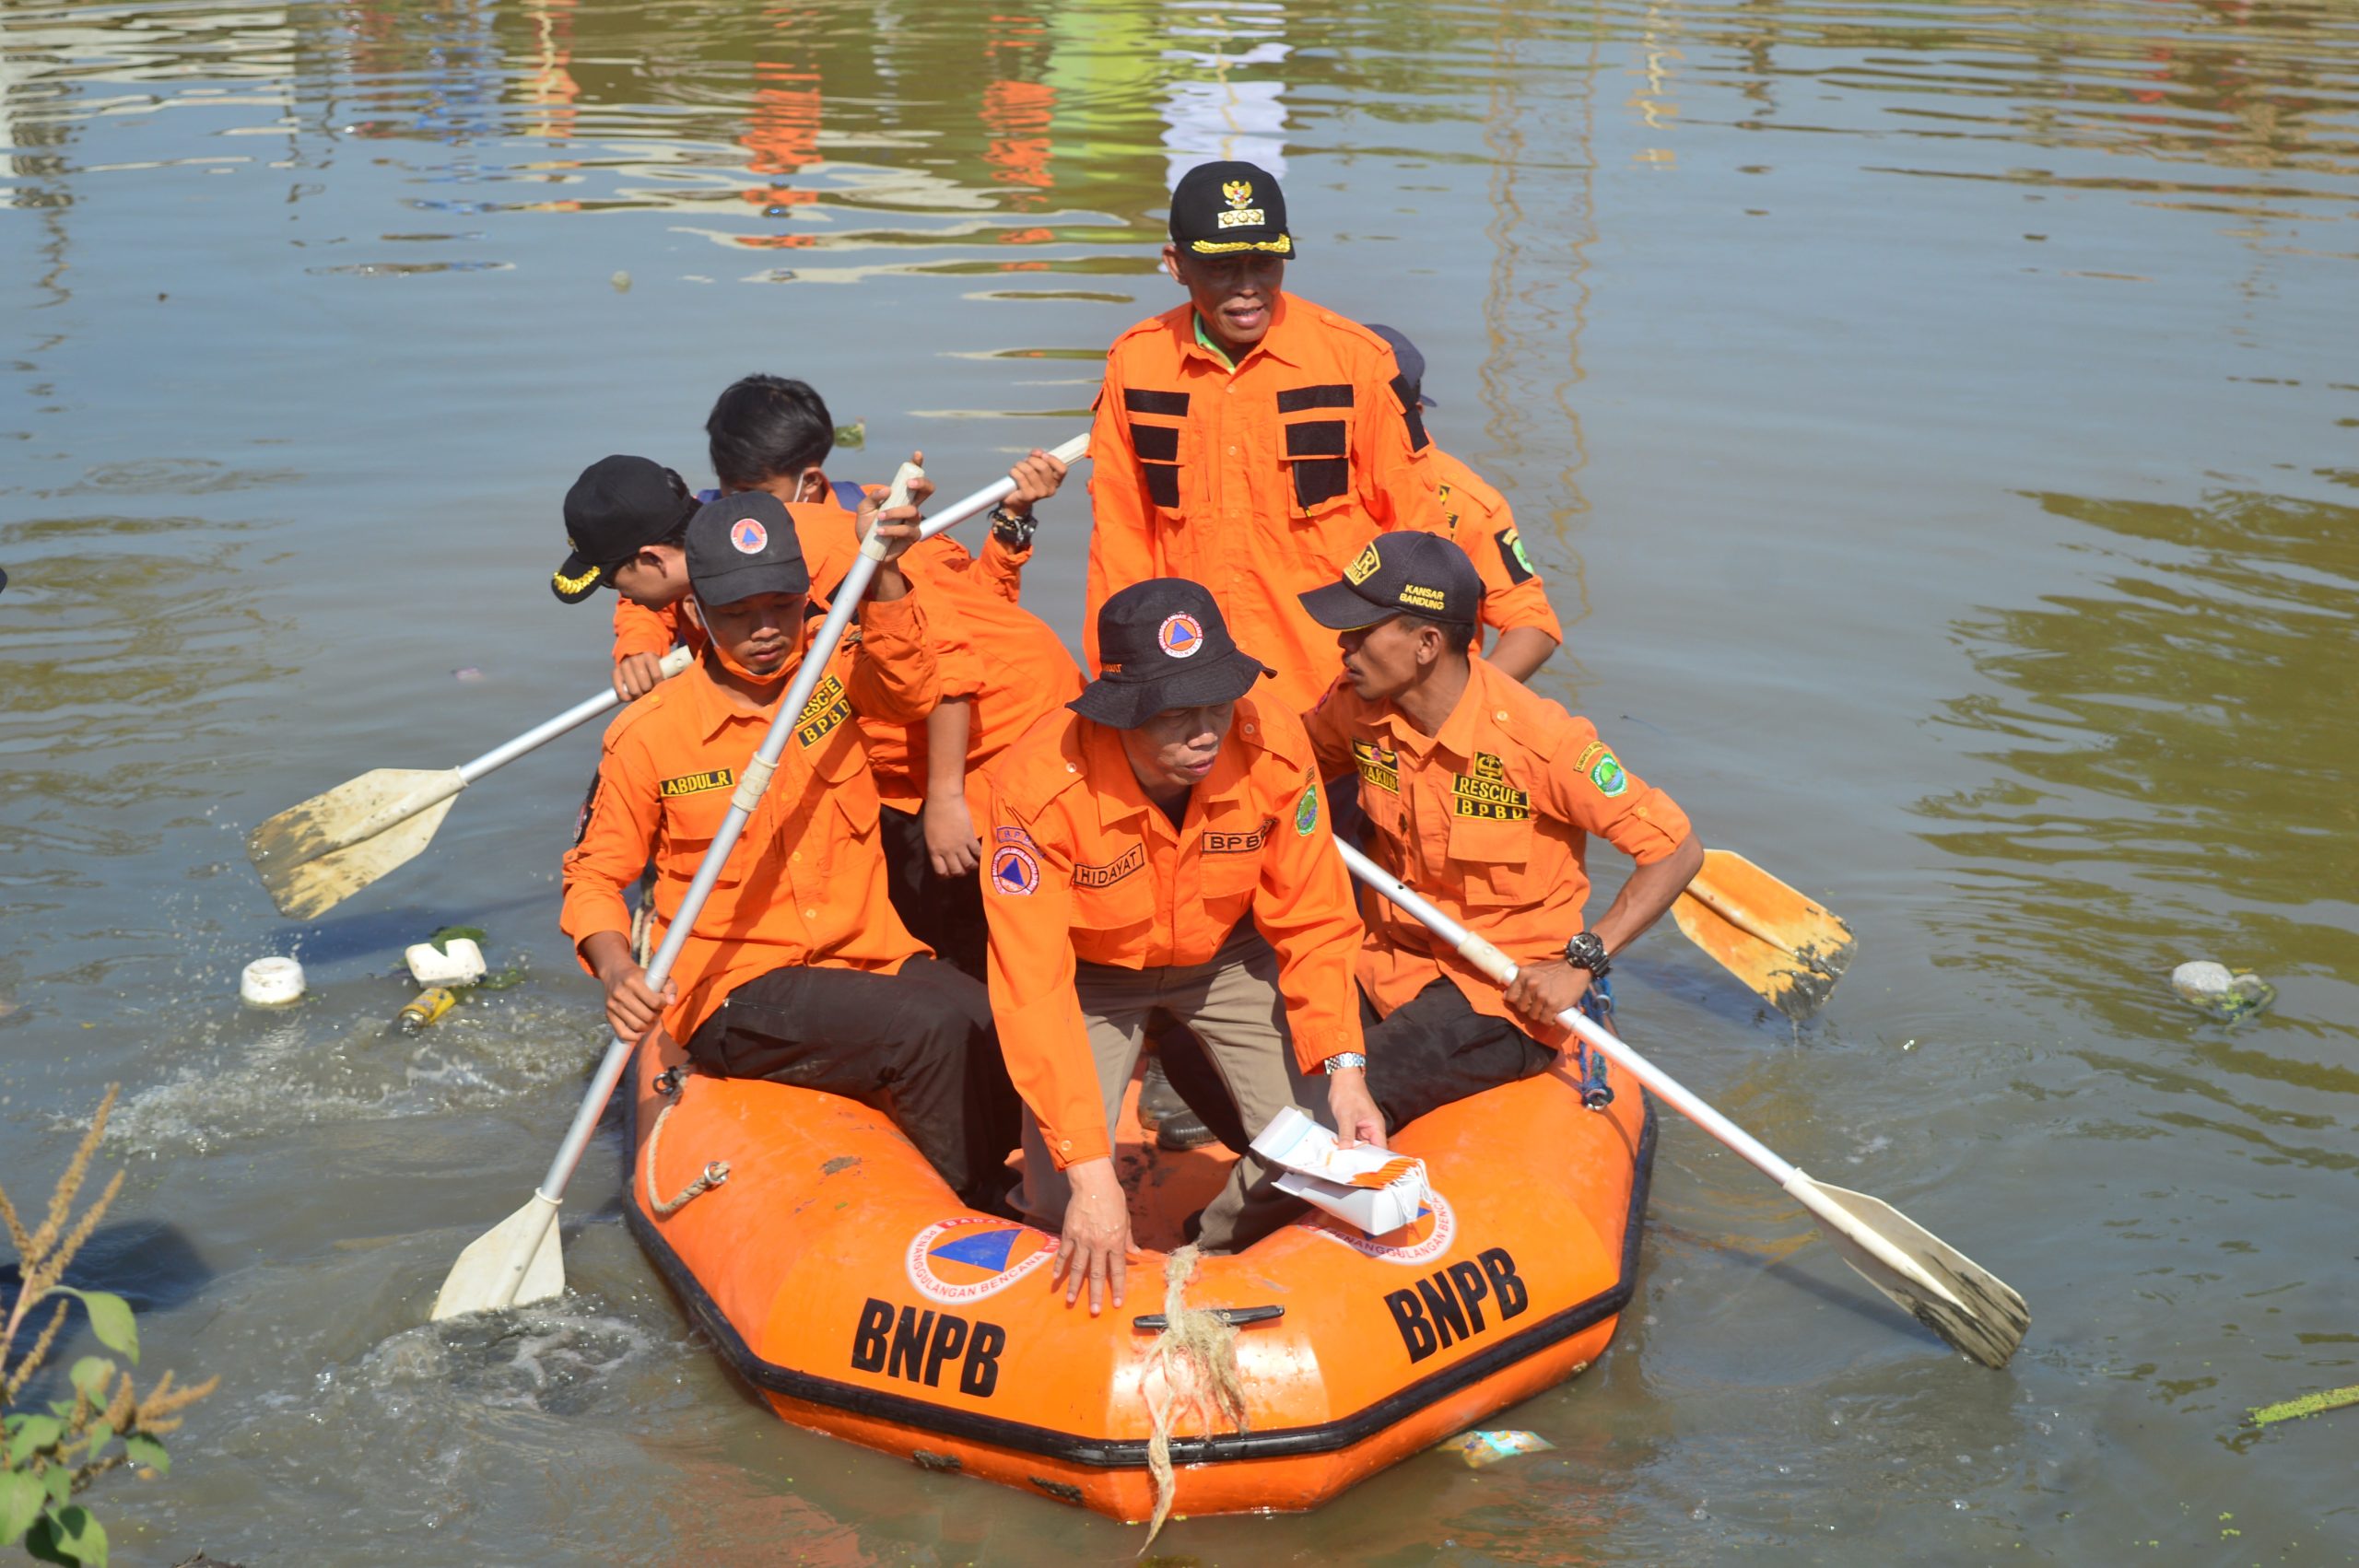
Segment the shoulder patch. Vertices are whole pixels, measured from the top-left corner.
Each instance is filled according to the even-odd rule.
[[[1307,783],[1295,810],[1294,820],[1295,830],[1299,837],[1309,837],[1316,828],[1320,819],[1318,792],[1316,783]]]
[[[1511,584],[1519,584],[1533,579],[1538,575],[1520,538],[1520,530],[1511,526],[1499,532],[1495,537],[1503,565]]]
[[[1027,896],[1037,892],[1039,882],[1039,862],[1032,851],[1022,844],[1003,843],[996,848],[992,856],[987,882],[992,892],[1004,896]]]
[[[1619,797],[1628,788],[1628,777],[1610,750],[1598,743],[1592,748],[1601,754],[1586,770],[1591,781],[1601,793],[1609,798]]]

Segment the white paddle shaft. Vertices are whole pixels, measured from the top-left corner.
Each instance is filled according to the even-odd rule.
[[[465,764],[456,769],[464,785],[469,783],[618,706],[621,700],[616,691],[611,687]],[[673,649],[661,661],[662,675],[668,679],[686,669],[694,657],[685,647]]]
[[[1652,1092],[1785,1188],[1799,1173],[1794,1167],[1632,1048],[1573,1009],[1559,1013],[1558,1021],[1633,1075]],[[1492,943],[1466,930],[1355,848],[1337,837],[1334,842],[1354,876],[1424,924],[1465,960],[1504,987],[1515,978],[1518,967]]]
[[[649,990],[659,995],[710,894],[816,685],[878,568],[879,559],[864,547],[833,596],[829,611],[785,695],[745,775],[758,783],[751,795],[741,785],[644,977]],[[499,1310],[512,1305],[534,1256],[557,1216],[563,1194],[626,1068],[636,1042],[619,1035],[613,1038],[565,1136],[534,1197],[539,1223],[520,1235],[490,1306]],[[923,522],[921,538],[933,536],[994,506],[1015,489],[1013,478],[1003,478]],[[1053,450],[1056,457],[1068,464],[1086,454],[1089,438],[1084,434]]]

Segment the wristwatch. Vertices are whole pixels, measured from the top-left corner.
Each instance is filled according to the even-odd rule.
[[[1603,942],[1592,930],[1583,930],[1569,940],[1565,946],[1565,955],[1567,963],[1589,973],[1593,979],[1605,977],[1612,965]]]
[[[1331,1075],[1340,1071],[1355,1069],[1366,1070],[1367,1059],[1363,1052],[1350,1051],[1329,1056],[1322,1064],[1324,1072]]]
[[[995,505],[989,515],[992,536],[1010,550],[1020,551],[1029,547],[1038,524],[1037,509],[1020,517],[1008,511],[1003,505]]]

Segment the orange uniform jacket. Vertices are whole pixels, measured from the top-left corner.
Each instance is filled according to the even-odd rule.
[[[1561,646],[1564,633],[1540,579],[1522,544],[1508,504],[1501,494],[1454,456],[1436,447],[1431,453],[1438,484],[1438,497],[1451,538],[1472,558],[1484,585],[1481,622],[1497,633],[1523,626],[1537,628]]]
[[[786,748],[770,784],[674,966],[681,996],[663,1020],[673,1039],[685,1041],[738,984],[780,966],[804,964],[892,973],[924,947],[910,936],[890,906],[878,834],[879,801],[857,714],[898,722],[928,710],[937,699],[938,670],[927,643],[925,614],[915,592],[895,602],[863,605],[858,646],[839,646]],[[592,933],[629,930],[623,890],[655,862],[654,914],[658,939],[675,916],[768,725],[770,714],[739,712],[700,662],[623,709],[606,731],[599,771],[575,845],[564,858],[561,926],[577,948]],[[818,622],[806,624],[804,649]]]
[[[941,672],[941,696],[970,699],[967,765],[974,810],[981,808],[973,776],[1043,713],[1071,699],[1082,689],[1079,673],[1055,632],[1019,604],[1021,571],[1031,552],[1015,553],[992,538],[979,559],[945,532],[914,545],[900,560],[904,574],[928,596],[930,636]],[[900,811],[915,811],[923,801],[927,762],[923,715],[916,724],[862,717],[882,799]],[[788,506],[819,601],[842,579],[859,548],[853,513],[829,501]],[[681,641],[701,654],[704,636],[678,604],[654,610],[618,597],[615,618],[615,661],[640,651],[662,654]]]
[[[990,926],[989,989],[1009,1071],[1059,1165],[1111,1155],[1111,1141],[1074,983],[1076,961],[1132,969],[1206,964],[1249,913],[1276,951],[1292,1042],[1300,1065],[1313,1071],[1329,1055],[1363,1048],[1352,970],[1363,933],[1346,871],[1332,848],[1324,796],[1299,720],[1249,697],[1237,702],[1231,731],[1210,775],[1193,789],[1181,828],[1148,800],[1131,769],[1117,732],[1065,711],[1042,720],[990,769],[984,904]]]
[[[1465,693],[1437,735],[1424,735],[1389,703],[1365,702],[1341,680],[1307,720],[1323,778],[1357,767],[1360,802],[1375,829],[1372,857],[1463,926],[1490,941],[1520,966],[1562,957],[1564,943],[1584,927],[1586,837],[1599,833],[1644,866],[1668,857],[1690,833],[1688,819],[1670,797],[1625,772],[1589,722],[1515,682],[1476,656]],[[1438,942],[1420,923],[1387,902],[1376,900],[1359,965],[1359,977],[1379,1013],[1388,1015],[1441,975],[1452,980],[1477,1012],[1529,1027],[1507,1006],[1501,988]]]
[[[1212,591],[1238,646],[1278,672],[1262,696],[1269,706],[1300,713],[1318,698],[1341,666],[1335,635],[1303,612],[1297,595],[1334,580],[1377,532],[1401,529],[1445,532],[1427,439],[1416,407],[1405,406],[1391,349],[1366,328],[1294,296],[1280,294],[1269,332],[1234,371],[1196,339],[1193,308],[1186,304],[1133,327],[1112,345],[1091,436],[1093,522],[1084,624],[1086,656],[1095,670],[1097,610],[1114,592],[1140,579],[1168,575],[1195,579]]]

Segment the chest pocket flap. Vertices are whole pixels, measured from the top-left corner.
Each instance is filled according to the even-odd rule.
[[[1345,382],[1292,388],[1278,393],[1277,404],[1284,430],[1283,458],[1288,478],[1290,510],[1299,518],[1328,512],[1349,498],[1352,489],[1350,465],[1352,422],[1356,415],[1354,388]]]
[[[1531,865],[1535,846],[1535,826],[1530,817],[1468,814],[1473,803],[1455,798],[1448,841],[1453,878],[1461,882],[1460,895],[1468,907],[1516,906],[1537,901]]]

